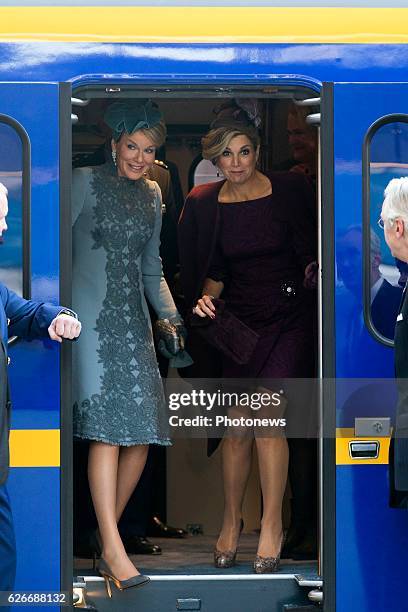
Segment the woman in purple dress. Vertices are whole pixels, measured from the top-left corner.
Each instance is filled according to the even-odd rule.
[[[246,114],[234,112],[233,116],[223,116],[214,122],[210,131],[203,140],[203,157],[212,160],[224,174],[226,181],[197,186],[188,196],[180,220],[179,230],[182,280],[187,305],[198,317],[215,319],[217,315],[213,300],[222,296],[228,310],[260,336],[250,360],[244,366],[221,354],[222,377],[236,379],[257,379],[260,388],[274,390],[270,379],[307,378],[313,371],[313,287],[316,281],[316,243],[314,218],[315,201],[313,192],[304,177],[291,173],[262,174],[256,167],[260,148],[258,132]],[[214,560],[217,568],[231,567],[235,562],[237,545],[242,524],[242,503],[250,471],[252,447],[256,443],[263,500],[263,511],[260,536],[254,567],[256,573],[275,572],[278,568],[284,537],[282,525],[282,502],[287,480],[288,446],[285,436],[235,435],[227,431],[222,444],[225,506],[221,531],[215,549]],[[269,407],[250,416],[277,415]],[[230,410],[233,416],[243,415],[242,407],[238,406]],[[204,377],[209,374],[196,371],[195,375]]]

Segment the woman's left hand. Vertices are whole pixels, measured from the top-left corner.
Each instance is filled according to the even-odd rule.
[[[154,325],[154,331],[158,349],[163,356],[170,359],[179,353],[184,350],[187,333],[186,329],[182,320],[176,320],[170,321],[167,319],[158,319]]]
[[[305,270],[305,276],[303,282],[304,287],[308,289],[315,289],[317,286],[318,276],[319,264],[315,261],[308,264]]]

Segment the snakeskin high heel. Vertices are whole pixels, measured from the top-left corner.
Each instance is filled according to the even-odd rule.
[[[253,564],[253,569],[256,574],[274,573],[278,571],[280,563],[280,559],[282,551],[285,541],[287,533],[283,532],[282,537],[280,548],[277,557],[263,557],[257,554]]]
[[[226,569],[234,566],[236,563],[237,548],[234,550],[224,551],[220,551],[215,547],[214,554],[214,567],[221,569]],[[239,534],[240,535],[243,529],[244,524],[241,518]]]

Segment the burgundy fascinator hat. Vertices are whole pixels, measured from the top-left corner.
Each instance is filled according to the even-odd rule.
[[[251,98],[236,98],[222,104],[215,108],[213,112],[216,116],[210,125],[211,130],[223,127],[227,127],[236,128],[240,126],[245,127],[251,126],[257,128],[259,128],[261,124],[261,118],[259,104],[258,100]]]

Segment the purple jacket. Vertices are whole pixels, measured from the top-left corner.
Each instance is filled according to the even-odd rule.
[[[181,214],[178,227],[181,282],[184,294],[186,307],[190,309],[201,295],[201,290],[212,260],[217,240],[220,214],[218,202],[218,195],[225,181],[222,181],[196,186],[187,197]],[[310,183],[302,174],[285,172],[265,173],[273,184],[276,179],[291,193],[295,192],[296,197],[288,198],[288,204],[287,217],[294,226],[303,250],[299,255],[304,267],[317,257],[310,247],[315,241],[316,209],[316,199],[314,191]]]

